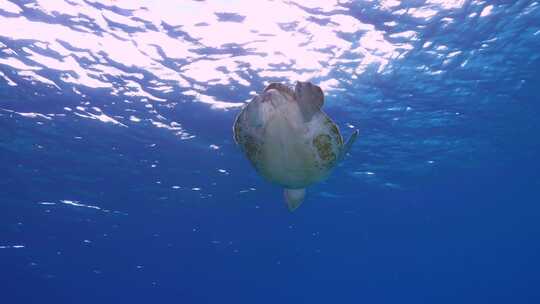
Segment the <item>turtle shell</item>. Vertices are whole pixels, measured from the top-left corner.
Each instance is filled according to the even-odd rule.
[[[269,85],[261,94],[253,98],[242,110],[237,117],[233,129],[235,141],[242,149],[248,159],[258,172],[270,181],[289,188],[303,188],[326,177],[338,161],[343,140],[336,125],[321,109],[323,102],[322,89],[309,83],[297,83],[294,91],[285,85],[273,83]]]

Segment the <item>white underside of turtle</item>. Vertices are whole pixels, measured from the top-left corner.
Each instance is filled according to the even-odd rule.
[[[317,86],[309,82],[297,82],[294,91],[285,85],[277,83],[273,83],[266,87],[262,93],[254,97],[241,111],[236,118],[233,128],[235,140],[260,175],[269,181],[284,187],[284,195],[288,208],[292,211],[299,207],[305,196],[305,188],[310,185],[326,178],[338,162],[347,152],[357,137],[358,131],[354,132],[345,144],[337,126],[321,109],[324,99],[322,90]]]

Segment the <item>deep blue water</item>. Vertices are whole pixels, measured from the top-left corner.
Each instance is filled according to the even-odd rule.
[[[540,100],[537,93],[540,83],[540,1],[415,0],[357,1],[120,1],[0,0],[0,271],[0,303],[540,303]],[[291,214],[283,204],[282,190],[259,177],[232,140],[231,125],[241,106],[272,81],[294,84],[296,80],[311,81],[325,89],[325,110],[338,124],[345,137],[358,127],[360,135],[352,150],[328,180],[310,187],[304,204]]]

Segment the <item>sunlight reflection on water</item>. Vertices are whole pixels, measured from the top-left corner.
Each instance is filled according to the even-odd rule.
[[[394,0],[386,0],[379,3],[343,1],[247,1],[145,1],[141,2],[96,0],[88,1],[63,1],[37,0],[29,3],[3,0],[0,4],[0,37],[9,41],[18,41],[16,48],[0,44],[0,64],[16,71],[14,75],[0,74],[9,86],[15,86],[23,82],[40,83],[59,91],[68,83],[76,94],[83,95],[77,88],[107,88],[114,95],[130,98],[145,98],[152,102],[166,102],[173,93],[223,109],[239,107],[249,96],[241,95],[225,100],[207,91],[212,87],[250,88],[254,82],[309,80],[316,81],[331,94],[333,90],[342,90],[343,84],[363,74],[368,68],[383,73],[391,61],[401,57],[414,49],[418,33],[413,30],[389,30],[399,24],[393,21],[385,22],[386,30],[350,15],[349,10],[356,5],[360,8],[371,5],[382,12],[388,11],[396,17],[408,15],[420,21],[432,18],[440,12],[460,9],[464,4],[464,0],[431,0],[420,6]],[[493,10],[492,6],[479,7],[480,16],[485,17]],[[335,80],[334,73],[346,73],[349,79]]]
[[[369,64],[378,64],[381,72],[392,57],[398,56],[397,46],[387,41],[382,32],[343,13],[346,8],[330,1],[310,1],[301,3],[270,1],[236,1],[232,3],[220,1],[205,2],[187,1],[144,1],[142,5],[126,1],[75,1],[71,2],[39,0],[33,3],[17,4],[4,0],[0,9],[10,16],[0,18],[0,36],[22,42],[25,46],[16,51],[4,45],[0,63],[14,69],[21,78],[58,88],[58,83],[63,82],[91,88],[110,88],[113,93],[130,97],[143,97],[156,101],[163,101],[158,92],[177,91],[218,108],[237,107],[247,97],[241,96],[234,102],[221,100],[205,93],[207,87],[214,85],[229,85],[249,87],[253,78],[281,79],[286,81],[320,79],[325,89],[337,88],[340,83],[327,81],[332,71],[348,64],[351,75],[360,74]],[[57,77],[48,78],[39,73],[47,68],[57,72]],[[342,36],[359,34],[362,38],[355,42]],[[154,83],[149,87],[139,81],[150,76]],[[400,50],[411,49],[410,45],[401,43]],[[114,82],[114,78],[123,78],[123,85]],[[5,75],[0,75],[11,83],[17,83]],[[355,62],[357,67],[351,67],[351,62]]]
[[[439,142],[420,137],[406,140],[398,136],[432,128],[454,129],[469,120],[468,114],[476,111],[472,107],[512,99],[512,93],[501,88],[520,88],[525,86],[539,56],[530,50],[538,46],[533,39],[525,39],[540,32],[531,20],[538,20],[539,1],[524,0],[496,3],[483,1],[445,0],[403,1],[394,0],[330,1],[187,1],[38,0],[32,1],[0,0],[0,84],[1,92],[0,117],[22,117],[40,124],[62,117],[76,122],[80,119],[126,129],[139,126],[166,131],[182,140],[191,140],[207,129],[203,116],[224,119],[213,113],[236,109],[271,81],[291,83],[297,80],[309,80],[321,86],[327,96],[325,108],[347,113],[344,123],[374,130],[361,140],[371,158],[390,163],[391,155],[380,151],[382,146],[391,145],[398,151],[426,151],[421,164],[432,158],[438,147],[469,144],[449,131]],[[198,143],[203,149],[220,150],[230,144],[230,134]],[[185,107],[199,104],[210,110],[198,116],[183,113],[205,109]],[[358,172],[368,171],[368,167],[361,167]],[[510,18],[499,18],[504,12]],[[195,122],[184,120],[192,116]]]

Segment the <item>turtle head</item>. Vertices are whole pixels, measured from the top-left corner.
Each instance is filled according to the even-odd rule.
[[[294,93],[289,87],[284,84],[278,83],[272,83],[266,87],[263,92],[260,96],[260,101],[262,104],[274,107],[277,107],[288,102],[294,102]]]

